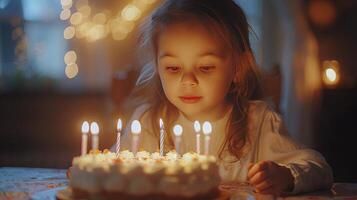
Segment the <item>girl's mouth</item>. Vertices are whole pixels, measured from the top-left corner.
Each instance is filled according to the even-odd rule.
[[[189,104],[198,102],[198,101],[202,99],[202,96],[180,96],[179,98],[185,103],[189,103]]]

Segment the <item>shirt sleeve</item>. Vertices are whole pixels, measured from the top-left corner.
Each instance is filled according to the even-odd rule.
[[[258,161],[267,160],[273,161],[280,165],[288,167],[291,171],[294,178],[294,188],[291,193],[293,194],[321,189],[325,189],[330,188],[333,182],[332,170],[320,153],[311,149],[307,148],[291,139],[288,135],[285,127],[282,122],[281,117],[276,113],[268,108],[267,107],[258,135],[258,153],[257,157]]]

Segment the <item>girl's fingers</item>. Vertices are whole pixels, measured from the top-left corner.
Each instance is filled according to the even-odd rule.
[[[255,189],[259,192],[261,192],[268,189],[273,187],[273,185],[271,181],[267,180],[264,181],[254,186]]]
[[[268,177],[268,173],[267,170],[262,170],[264,171],[260,171],[254,175],[249,179],[249,183],[252,185],[256,185],[268,179],[269,175]]]
[[[272,184],[271,186],[267,188],[260,191],[256,191],[261,194],[265,194],[276,195],[276,191],[274,187],[273,186]]]
[[[249,169],[248,174],[248,179],[252,178],[256,173],[263,170],[268,167],[268,162],[264,161],[263,161],[261,162],[260,162],[256,164],[255,164]]]

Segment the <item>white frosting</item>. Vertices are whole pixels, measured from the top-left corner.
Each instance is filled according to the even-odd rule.
[[[160,156],[158,152],[152,153],[141,151],[135,155],[127,150],[120,152],[118,159],[115,154],[110,152],[84,155],[73,159],[70,180],[70,186],[76,188],[81,189],[90,193],[111,192],[125,192],[136,195],[153,194],[180,195],[187,196],[191,196],[207,192],[217,187],[220,181],[216,159],[212,156],[205,156],[194,153],[186,153],[181,157],[174,151],[169,152],[164,156]]]

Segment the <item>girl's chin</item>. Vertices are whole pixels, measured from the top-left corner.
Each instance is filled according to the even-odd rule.
[[[209,120],[209,116],[202,111],[203,110],[198,110],[189,109],[185,110],[181,110],[181,112],[185,117],[191,121],[199,120],[200,121]]]
[[[200,121],[215,121],[221,119],[226,114],[228,110],[226,109],[222,109],[222,110],[210,108],[205,108],[201,106],[195,105],[197,106],[192,106],[186,107],[188,106],[182,107],[178,107],[180,111],[185,117],[191,121],[199,120]]]

